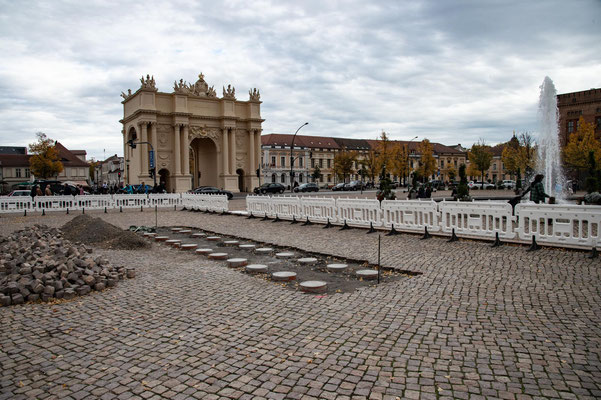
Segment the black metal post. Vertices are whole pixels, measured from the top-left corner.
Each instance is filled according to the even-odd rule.
[[[292,140],[290,148],[290,186],[291,194],[293,191],[293,181],[292,183],[293,177],[293,165],[294,161],[293,156],[293,148],[295,139],[298,132],[304,126],[309,124],[310,123],[306,122],[298,128],[294,134]]]

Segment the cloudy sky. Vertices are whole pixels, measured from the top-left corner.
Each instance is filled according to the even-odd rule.
[[[160,91],[171,92],[174,80],[195,81],[202,70],[208,83],[219,90],[228,84],[235,86],[239,100],[247,100],[248,89],[255,86],[261,90],[264,133],[290,133],[307,120],[301,134],[375,139],[383,129],[394,139],[426,138],[446,144],[470,145],[481,138],[490,144],[508,140],[513,130],[536,132],[539,88],[545,76],[550,76],[560,94],[601,87],[601,0],[484,0],[462,1],[445,0],[337,1],[157,1],[129,2],[107,1],[26,1],[0,0],[0,145],[25,145],[34,141],[38,130],[74,149],[86,149],[96,159],[122,152],[119,118],[123,118],[120,91],[137,90],[141,74],[153,74]]]

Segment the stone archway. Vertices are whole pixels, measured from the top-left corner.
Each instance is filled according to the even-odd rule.
[[[218,170],[218,165],[217,148],[212,139],[204,137],[205,138],[194,138],[190,144],[190,157],[192,180],[192,187],[195,188],[201,186],[212,186],[219,187]]]
[[[167,192],[170,193],[173,191],[170,179],[170,174],[168,170],[163,168],[158,171],[158,175],[159,185],[160,185],[164,186]]]
[[[246,191],[244,187],[244,172],[242,169],[238,169],[237,168],[236,173],[238,177],[238,188],[240,192],[244,192]]]

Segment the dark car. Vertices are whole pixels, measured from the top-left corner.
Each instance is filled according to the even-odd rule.
[[[343,183],[340,183],[336,185],[332,188],[332,191],[341,191],[346,190],[345,185],[347,184]]]
[[[232,200],[233,196],[232,192],[215,187],[209,186],[202,186],[198,188],[197,188],[192,191],[192,193],[199,194],[212,194],[227,195],[228,200]]]
[[[348,190],[356,191],[365,189],[365,185],[360,181],[356,180],[357,181],[353,181],[348,184]]]
[[[312,192],[310,191],[318,192],[319,188],[317,184],[315,183],[304,183],[294,189],[294,192]]]
[[[253,190],[255,194],[278,193],[282,194],[285,190],[285,188],[282,184],[278,183],[265,183],[258,187],[254,188],[254,190]]]

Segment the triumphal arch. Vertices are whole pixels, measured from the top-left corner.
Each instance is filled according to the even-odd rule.
[[[163,183],[169,192],[183,192],[199,186],[214,186],[235,192],[252,190],[258,183],[256,172],[260,165],[261,137],[260,93],[257,89],[249,90],[249,100],[237,100],[235,88],[230,85],[223,87],[222,98],[218,97],[214,88],[206,83],[202,72],[195,83],[188,83],[182,80],[174,82],[172,93],[159,92],[153,76],[141,77],[141,87],[134,92],[122,93],[124,112],[122,121],[125,164],[125,184],[152,183],[150,163],[156,162],[157,182]],[[150,144],[137,144],[134,150],[127,144],[131,140]],[[152,147],[155,153],[149,153]]]

